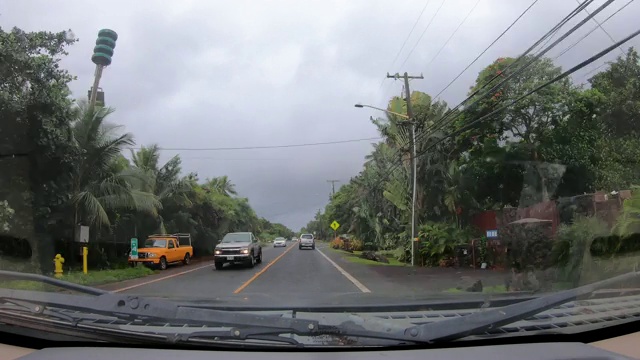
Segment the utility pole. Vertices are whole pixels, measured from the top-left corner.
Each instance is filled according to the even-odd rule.
[[[340,182],[340,180],[327,180],[327,182],[332,184],[332,198],[335,194],[335,184],[336,182]]]
[[[406,96],[405,100],[406,102],[408,120],[411,126],[411,145],[412,149],[411,158],[412,192],[412,203],[411,226],[411,263],[413,267],[415,264],[416,242],[416,215],[415,210],[417,195],[417,163],[416,158],[417,152],[416,153],[415,121],[413,115],[411,100],[411,95],[409,83],[409,79],[424,79],[423,75],[417,76],[409,76],[406,71],[402,76],[397,73],[394,75],[387,74],[387,78],[399,79],[404,78],[404,85]]]

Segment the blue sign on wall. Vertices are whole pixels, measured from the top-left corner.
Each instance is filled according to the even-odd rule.
[[[498,230],[487,230],[486,233],[486,237],[489,238],[497,238],[498,236]]]

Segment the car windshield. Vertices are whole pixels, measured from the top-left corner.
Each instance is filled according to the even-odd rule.
[[[234,233],[233,234],[229,234],[225,235],[221,241],[221,243],[242,243],[251,242],[251,238],[250,234]]]
[[[166,248],[167,246],[167,240],[163,239],[147,239],[144,244],[145,249],[146,248]]]
[[[44,338],[146,343],[149,347],[214,346],[299,346],[295,343],[343,346],[412,345],[431,331],[404,328],[439,323],[442,329],[460,329],[460,317],[566,291],[635,271],[640,261],[640,37],[637,29],[640,1],[436,0],[314,0],[66,1],[1,0],[0,19],[0,335],[12,331],[22,337],[27,329],[50,332]],[[578,300],[508,324],[506,319],[461,333],[477,342],[536,333],[584,335],[588,323],[605,328],[623,319],[640,319],[640,281],[611,282],[591,298],[592,310]],[[107,295],[80,309],[79,287],[54,288],[55,280],[96,288],[88,294]],[[623,288],[630,304],[621,305]]]

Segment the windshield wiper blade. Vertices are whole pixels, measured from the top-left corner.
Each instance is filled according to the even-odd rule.
[[[476,312],[472,314],[456,318],[406,328],[404,332],[405,336],[418,342],[450,341],[481,333],[491,329],[498,328],[523,319],[566,303],[591,294],[596,291],[627,281],[634,280],[640,277],[640,272],[634,271],[605,280],[525,301],[491,310]]]

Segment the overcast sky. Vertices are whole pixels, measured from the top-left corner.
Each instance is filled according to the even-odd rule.
[[[45,30],[54,32],[71,29],[79,40],[62,63],[78,79],[70,85],[75,97],[84,97],[92,82],[94,66],[90,59],[98,29],[111,28],[119,34],[112,65],[105,69],[101,83],[107,105],[117,108],[110,121],[121,124],[136,137],[138,146],[156,143],[165,148],[214,148],[312,143],[374,137],[378,135],[368,116],[381,116],[373,110],[353,108],[355,102],[384,107],[388,98],[401,92],[401,83],[384,79],[386,72],[406,72],[426,77],[411,83],[412,89],[437,94],[534,0],[481,0],[461,28],[437,57],[433,58],[478,0],[425,0],[401,1],[343,0],[166,1],[70,1],[0,0],[0,26],[7,30],[14,25],[27,31]],[[247,196],[259,215],[299,230],[326,203],[332,188],[327,179],[340,179],[342,185],[361,170],[364,157],[371,149],[371,140],[333,145],[261,150],[207,151],[201,150],[163,150],[163,162],[179,152],[185,173],[196,171],[201,178],[229,175],[241,196]],[[578,5],[573,0],[541,0],[442,96],[451,106],[461,101],[481,69],[500,56],[517,56]],[[600,28],[556,62],[567,68],[613,43]],[[616,41],[636,30],[640,1],[630,5],[603,25]],[[549,53],[553,57],[596,25],[591,21]],[[586,81],[584,74],[620,54],[619,50],[576,74],[574,81]],[[617,0],[595,18],[602,21],[629,0]],[[396,56],[425,5],[426,9],[396,60]],[[605,1],[599,0],[588,8],[594,10]],[[637,47],[640,43],[636,38],[627,44]]]

